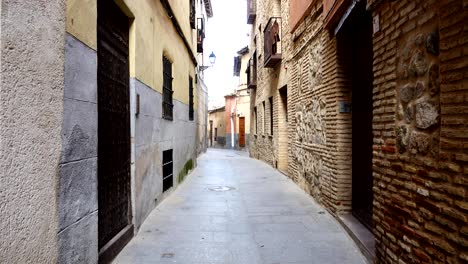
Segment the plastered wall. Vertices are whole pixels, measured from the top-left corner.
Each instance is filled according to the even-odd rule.
[[[162,55],[168,57],[173,64],[173,97],[185,104],[189,103],[188,86],[188,79],[190,74],[195,80],[195,67],[186,48],[179,35],[175,33],[172,23],[160,1],[145,0],[141,1],[119,0],[117,2],[132,20],[130,31],[130,75],[162,94]],[[95,50],[97,38],[96,30],[97,22],[97,7],[96,0],[67,0],[67,32]],[[189,21],[189,1],[185,5],[175,1],[169,1],[172,9],[187,40],[192,47],[192,52],[196,57],[196,31],[191,29]],[[195,109],[197,106],[197,96],[195,93],[194,101]]]
[[[0,263],[57,263],[57,233],[58,225],[57,202],[58,167],[61,150],[61,127],[63,110],[65,26],[65,1],[1,1],[1,51],[0,136],[0,166],[1,170],[0,185]]]

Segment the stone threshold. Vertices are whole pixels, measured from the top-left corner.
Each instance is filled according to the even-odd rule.
[[[343,227],[349,235],[355,242],[369,263],[375,263],[375,240],[374,236],[370,230],[365,227],[362,223],[351,214],[344,214],[342,215],[335,215],[335,217],[338,221]]]

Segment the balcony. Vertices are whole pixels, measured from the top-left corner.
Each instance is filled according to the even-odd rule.
[[[256,53],[255,51],[252,57],[253,58],[250,58],[248,66],[246,71],[247,77],[247,88],[250,89],[255,89],[257,85],[257,66],[256,57]]]
[[[253,24],[256,18],[256,0],[247,0],[247,24]]]
[[[282,57],[281,51],[282,47],[281,42],[282,34],[282,30],[281,17],[271,17],[268,22],[264,30],[264,68],[273,68],[281,61]]]
[[[197,21],[197,52],[199,53],[203,53],[203,43],[205,36],[205,26],[204,19],[202,18],[198,18]]]

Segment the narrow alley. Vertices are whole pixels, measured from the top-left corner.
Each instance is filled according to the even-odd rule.
[[[355,244],[333,217],[289,179],[263,162],[247,157],[248,153],[231,150],[210,149],[199,158],[199,164],[182,185],[173,192],[149,215],[136,236],[122,251],[113,263],[126,264],[169,263],[210,263],[250,264],[261,263],[276,264],[293,263],[297,264],[326,263],[365,263],[364,258]]]

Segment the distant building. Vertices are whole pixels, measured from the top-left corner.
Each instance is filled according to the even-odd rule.
[[[217,147],[224,148],[226,145],[226,113],[224,106],[209,111],[208,114],[209,125],[208,126],[209,131],[208,134],[208,143],[209,147]]]

